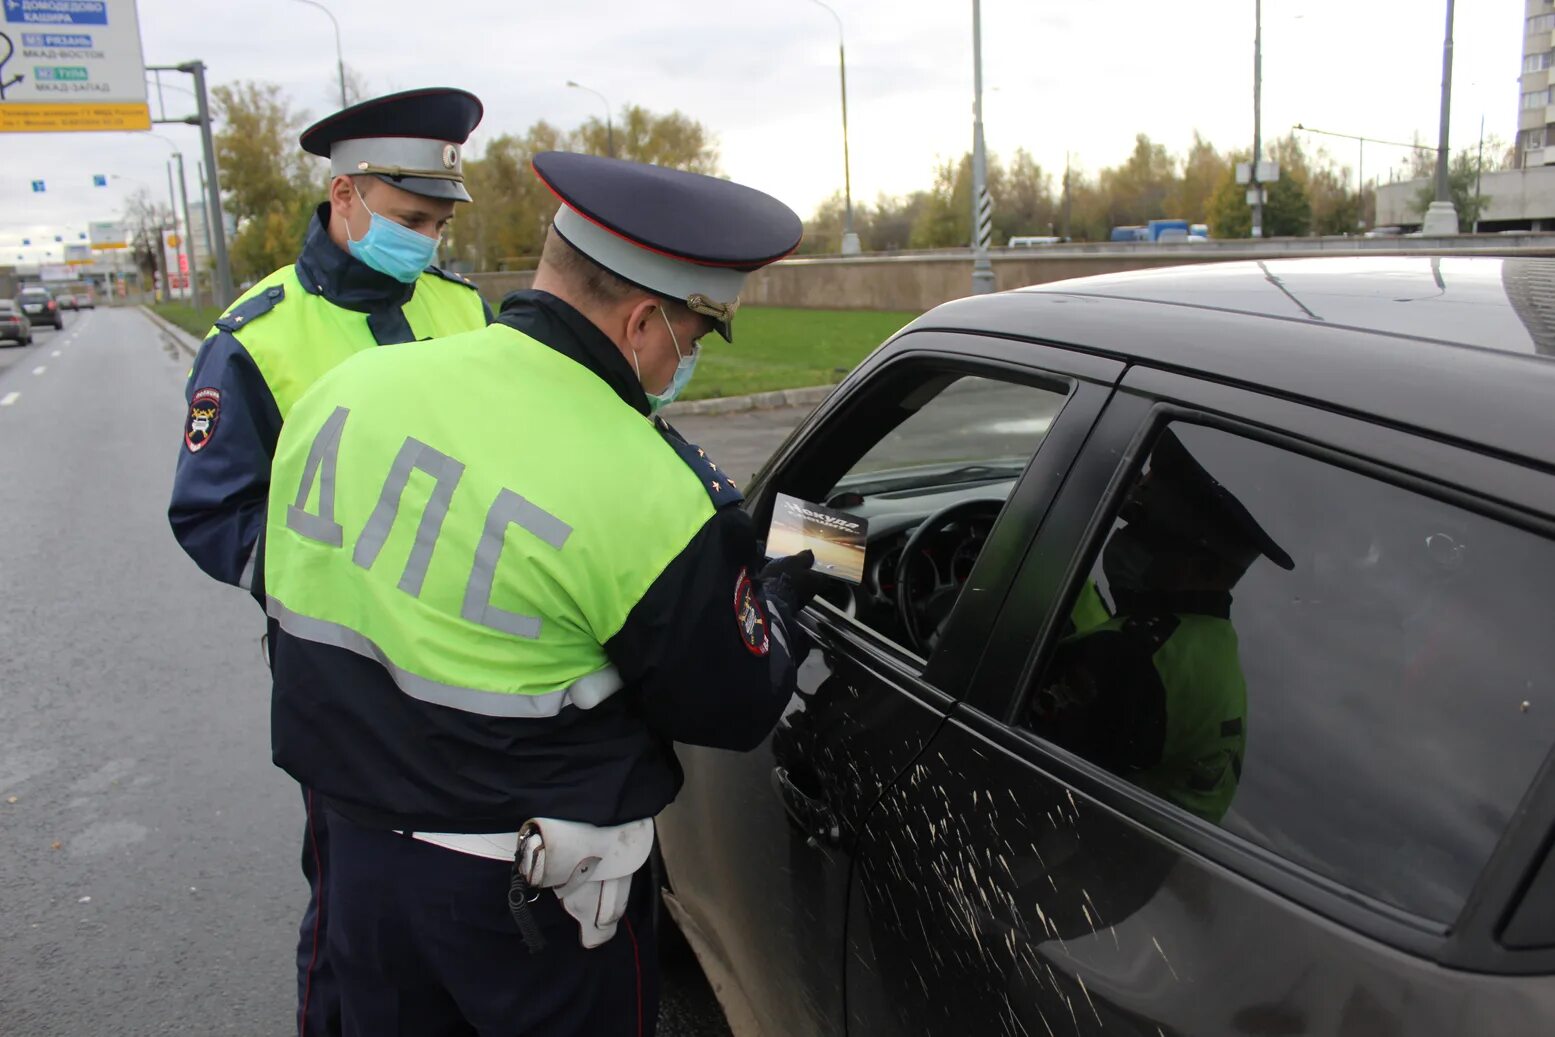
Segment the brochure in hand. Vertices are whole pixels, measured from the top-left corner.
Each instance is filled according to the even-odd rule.
[[[772,521],[766,544],[767,557],[783,557],[809,549],[815,554],[815,571],[857,584],[862,582],[868,521],[828,507],[784,494],[777,494]]]

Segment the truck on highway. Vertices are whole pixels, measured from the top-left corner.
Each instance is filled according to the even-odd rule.
[[[1112,228],[1110,240],[1114,242],[1178,242],[1208,239],[1208,228],[1202,224],[1190,224],[1187,220],[1172,218],[1152,219],[1144,226],[1120,226]]]

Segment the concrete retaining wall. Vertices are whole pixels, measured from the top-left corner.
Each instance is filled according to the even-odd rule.
[[[1364,239],[1351,237],[1278,239],[1256,244],[1249,241],[1213,241],[1196,245],[1178,244],[1122,246],[1106,243],[1042,248],[1038,250],[997,250],[991,260],[999,290],[1107,273],[1208,262],[1293,258],[1318,255],[1351,256],[1450,252],[1457,255],[1555,255],[1555,235],[1464,235],[1450,238]],[[940,253],[792,259],[777,263],[752,275],[741,298],[745,305],[792,308],[921,311],[970,294],[972,259],[965,249]],[[533,272],[471,274],[485,297],[495,306],[507,292],[530,287]]]

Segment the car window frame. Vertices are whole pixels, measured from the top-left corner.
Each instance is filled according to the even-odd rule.
[[[942,642],[927,659],[819,598],[807,611],[809,627],[829,626],[857,651],[901,674],[931,685],[953,702],[965,693],[969,678],[1015,573],[1013,564],[1001,570],[982,561],[996,539],[1011,558],[1023,557],[1040,523],[1126,367],[1121,361],[1071,350],[1059,344],[913,326],[896,336],[861,365],[787,439],[751,481],[745,506],[759,531],[766,531],[777,491],[804,497],[811,487],[796,484],[788,474],[805,463],[827,428],[837,429],[869,408],[874,387],[913,368],[947,371],[1046,388],[1066,383],[1068,397],[1036,453],[1023,470],[948,621]]]
[[[1497,937],[1510,922],[1555,833],[1555,748],[1545,757],[1453,922],[1443,926],[1369,897],[1188,813],[1028,731],[1018,719],[1060,636],[1060,618],[1088,575],[1125,495],[1163,427],[1174,421],[1204,425],[1297,453],[1552,539],[1555,535],[1555,475],[1529,465],[1309,403],[1177,372],[1133,364],[1126,372],[1071,475],[1071,485],[1054,505],[1050,521],[1033,543],[991,637],[1006,652],[989,652],[959,710],[981,715],[982,726],[1038,769],[1116,812],[1140,829],[1208,859],[1310,910],[1400,950],[1453,967],[1508,975],[1555,971],[1555,948],[1514,949],[1501,946]],[[1020,638],[1024,624],[1025,661],[1017,665],[1008,647]],[[1028,617],[1040,606],[1042,617],[1034,636]],[[1032,594],[1033,577],[1042,582],[1041,592]]]

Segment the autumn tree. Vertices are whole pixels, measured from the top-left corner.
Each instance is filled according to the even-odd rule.
[[[1477,192],[1480,170],[1476,149],[1466,149],[1454,155],[1449,166],[1449,192],[1457,215],[1460,233],[1470,233],[1491,199]],[[1435,198],[1435,170],[1433,165],[1431,180],[1418,190],[1414,199],[1414,209],[1423,218],[1428,207]]]
[[[152,274],[160,269],[159,252],[162,247],[162,230],[174,225],[173,213],[167,205],[156,203],[147,189],[141,187],[128,197],[125,203],[124,223],[134,264],[148,283]]]
[[[613,134],[615,157],[674,168],[707,175],[719,175],[719,155],[715,140],[706,127],[678,111],[658,115],[637,105],[625,106],[611,127],[597,117],[588,120],[568,137],[568,150],[605,156]]]
[[[1051,178],[1025,149],[1018,149],[1007,168],[1001,168],[998,182],[989,186],[995,200],[993,219],[995,229],[994,243],[1003,243],[1017,235],[1057,235],[1058,209]]]
[[[560,150],[606,155],[608,145],[605,124],[597,118],[570,132],[540,120],[521,135],[504,134],[488,142],[480,157],[466,156],[463,167],[467,187],[474,203],[459,207],[447,236],[446,255],[479,270],[533,267],[558,204],[552,194],[532,173],[529,166],[536,153]],[[660,115],[632,105],[623,110],[621,123],[614,127],[615,154],[620,157],[711,175],[719,173],[718,152],[708,129],[678,111]]]
[[[1207,223],[1211,199],[1230,165],[1230,160],[1195,130],[1192,144],[1181,164],[1181,173],[1168,197],[1166,215],[1187,220],[1191,223]]]
[[[1304,186],[1287,167],[1282,167],[1278,182],[1264,185],[1266,200],[1263,212],[1263,232],[1266,237],[1306,236],[1311,231],[1312,211]],[[1247,185],[1236,183],[1235,163],[1248,161],[1248,153],[1233,153],[1227,169],[1211,200],[1208,223],[1212,236],[1218,238],[1247,238],[1251,236],[1252,211],[1246,201]]]
[[[317,159],[302,152],[297,143],[298,133],[307,120],[306,113],[294,111],[276,84],[244,81],[215,87],[212,93],[218,130],[214,137],[225,211],[237,222],[237,233],[229,249],[234,276],[240,281],[255,280],[296,259],[315,205],[324,198],[325,171]]]
[[[1102,192],[1108,199],[1109,221],[1112,226],[1139,225],[1167,215],[1167,205],[1176,183],[1176,163],[1162,145],[1152,142],[1146,134],[1137,134],[1131,156],[1119,166],[1103,170],[1099,179]]]

